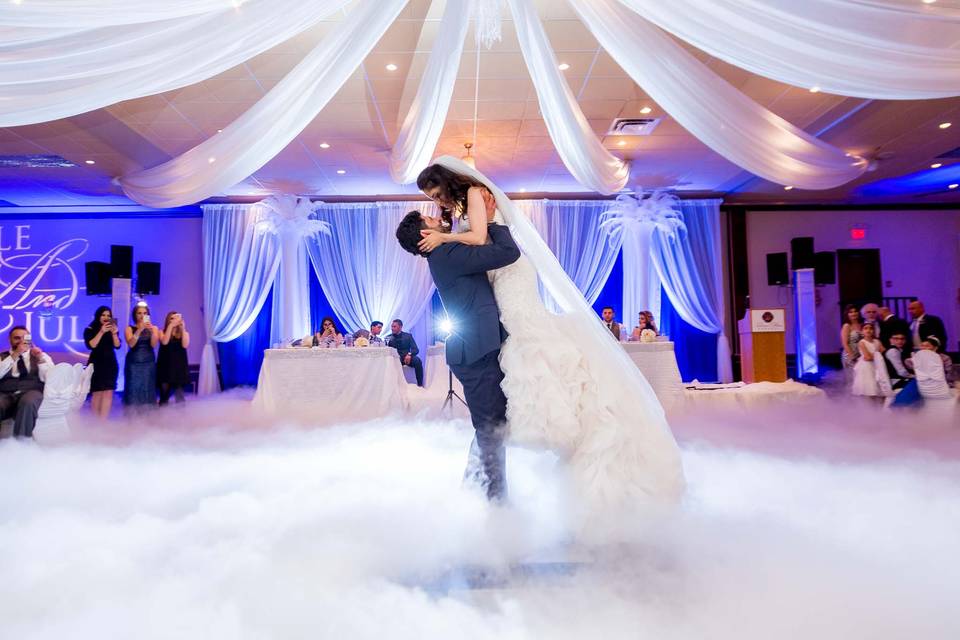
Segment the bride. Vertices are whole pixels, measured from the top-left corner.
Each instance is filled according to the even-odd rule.
[[[508,226],[523,255],[516,263],[488,273],[501,314],[501,322],[510,335],[501,347],[500,363],[504,376],[501,386],[507,399],[507,419],[512,443],[552,449],[568,459],[576,487],[591,511],[601,508],[620,508],[636,502],[670,502],[679,498],[685,486],[678,447],[668,426],[662,408],[646,379],[603,325],[530,222],[498,188],[482,174],[454,157],[442,156],[418,175],[417,186],[441,208],[443,221],[452,233],[425,232],[421,247],[428,252],[446,241],[480,245],[487,242],[486,211],[496,209],[494,221]],[[537,283],[538,276],[565,313],[559,316],[548,311],[540,300]],[[471,217],[484,223],[470,225]]]

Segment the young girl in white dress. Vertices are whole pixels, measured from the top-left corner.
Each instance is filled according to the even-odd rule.
[[[884,348],[881,343],[875,336],[875,329],[872,323],[864,323],[862,327],[863,338],[857,344],[860,356],[854,365],[852,394],[857,396],[882,397],[886,395],[878,382],[877,367],[875,360],[883,358]]]

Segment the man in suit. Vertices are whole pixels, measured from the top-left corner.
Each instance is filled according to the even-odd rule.
[[[13,415],[14,423],[13,435],[17,438],[31,438],[43,396],[44,383],[47,374],[54,364],[51,358],[38,347],[32,345],[26,327],[16,326],[11,329],[9,336],[10,349],[0,354],[0,419]]]
[[[506,227],[491,223],[488,228],[490,243],[483,246],[471,246],[459,243],[446,243],[426,255],[431,273],[454,329],[446,342],[446,360],[451,370],[462,384],[475,434],[465,478],[475,478],[485,487],[488,500],[497,501],[505,499],[507,494],[504,444],[506,416],[506,399],[500,385],[504,376],[499,364],[500,347],[507,334],[499,320],[499,309],[486,272],[513,264],[520,256],[520,251]],[[401,247],[415,255],[424,255],[418,247],[423,229],[441,230],[440,220],[411,211],[399,224],[396,235]]]
[[[937,337],[945,351],[947,348],[947,338],[945,328],[943,322],[939,317],[928,314],[926,314],[924,305],[921,301],[917,300],[911,302],[908,306],[908,311],[913,319],[910,325],[910,332],[914,349],[919,349],[922,342],[931,335]]]
[[[913,374],[910,373],[905,364],[906,357],[905,350],[908,343],[907,336],[909,331],[897,331],[888,338],[890,345],[883,353],[888,373],[893,389],[902,389],[913,378]]]
[[[615,339],[619,341],[621,336],[621,324],[615,321],[615,311],[613,307],[607,306],[602,309],[602,319],[607,328],[613,335]]]
[[[424,387],[424,377],[422,361],[418,356],[419,350],[413,335],[402,331],[403,323],[399,318],[392,321],[392,333],[385,338],[384,343],[387,347],[391,347],[397,350],[402,364],[413,368],[416,376],[417,386]]]
[[[895,335],[910,336],[910,325],[904,320],[893,314],[890,308],[886,307],[879,307],[878,312],[879,338],[885,349],[889,349],[891,344],[891,338]],[[909,342],[902,348],[906,349],[904,357],[909,356],[910,346]]]

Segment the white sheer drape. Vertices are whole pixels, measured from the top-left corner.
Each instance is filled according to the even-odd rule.
[[[221,192],[246,178],[265,164],[299,134],[326,105],[353,73],[403,9],[408,0],[363,0],[350,12],[344,21],[315,48],[284,78],[251,108],[217,135],[162,165],[124,177],[120,182],[126,195],[147,206],[172,207],[191,203]]]
[[[113,27],[65,31],[58,29],[33,31],[27,42],[4,38],[0,45],[0,126],[15,126],[47,121],[74,115],[120,102],[187,86],[217,75],[285,41],[333,14],[347,4],[348,0],[322,0],[316,3],[297,0],[252,0],[240,10],[230,9],[167,21]]]
[[[331,224],[330,234],[318,236],[315,241],[307,244],[307,253],[325,295],[335,313],[348,331],[367,328],[375,319],[388,324],[394,318],[403,319],[406,331],[419,324],[430,304],[434,286],[426,261],[404,251],[396,240],[396,229],[401,219],[412,209],[435,216],[435,206],[429,202],[383,202],[351,204],[323,204],[317,207],[316,218]]]
[[[447,0],[441,23],[415,97],[404,120],[391,154],[390,169],[394,181],[401,184],[413,182],[432,157],[444,126],[455,86],[470,17],[469,0]]]
[[[512,12],[521,50],[536,91],[546,127],[559,155],[572,176],[581,184],[598,193],[611,194],[623,189],[629,177],[629,169],[626,163],[613,155],[603,147],[583,113],[575,97],[558,67],[558,62],[551,47],[538,14],[531,0],[507,0]]]
[[[756,103],[712,71],[656,27],[614,0],[570,0],[579,16],[615,61],[662,107],[684,127],[713,150],[752,173],[778,183],[808,189],[828,189],[848,182],[866,171],[866,162],[819,140]]]
[[[960,95],[960,14],[955,3],[923,3],[919,0],[880,2],[841,0],[685,0],[676,3],[659,0],[619,0],[647,20],[713,56],[754,73],[803,88],[818,87],[829,93],[880,99],[913,99],[947,97]]]
[[[719,206],[722,200],[681,200],[680,204],[686,228],[686,233],[670,233],[658,226],[653,232],[650,257],[660,281],[676,311],[684,321],[704,332],[718,334],[717,354],[718,376],[721,382],[731,382],[733,378],[729,343],[724,331],[723,273]]]
[[[630,330],[639,325],[639,312],[650,311],[657,326],[661,327],[661,286],[660,279],[650,259],[653,239],[653,225],[645,225],[623,235],[623,274],[621,322]]]
[[[610,207],[609,201],[563,200],[520,200],[515,203],[519,211],[526,215],[554,254],[564,270],[591,305],[597,300],[616,262],[621,246],[621,237],[605,234],[600,230],[601,214]],[[541,296],[548,308],[557,314],[561,310],[541,281],[540,286]]]
[[[238,10],[254,4],[253,0],[27,0],[9,0],[0,10],[0,26],[24,28],[98,28],[174,19],[212,12],[222,12],[226,10]]]
[[[219,391],[214,342],[226,342],[237,338],[247,330],[256,318],[275,280],[280,265],[281,251],[276,235],[257,229],[259,211],[250,205],[203,205],[204,305],[203,309],[207,340],[202,353],[198,389],[201,396]]]

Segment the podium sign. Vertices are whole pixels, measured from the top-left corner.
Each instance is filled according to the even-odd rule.
[[[741,349],[741,375],[744,382],[750,383],[763,381],[784,382],[787,378],[785,343],[785,309],[781,308],[771,309],[748,309],[746,315],[738,324]]]

